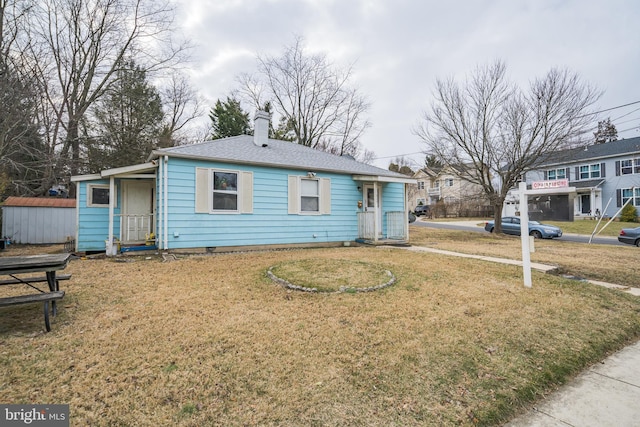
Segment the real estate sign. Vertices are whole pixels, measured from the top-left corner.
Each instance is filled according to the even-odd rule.
[[[541,181],[536,181],[532,182],[532,189],[535,190],[547,189],[564,188],[569,186],[569,179],[557,179],[559,180]]]

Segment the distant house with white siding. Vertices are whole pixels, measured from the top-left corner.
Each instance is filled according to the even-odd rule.
[[[150,155],[148,163],[102,171],[98,174],[71,177],[77,188],[78,226],[75,249],[82,252],[105,250],[111,255],[118,250],[112,243],[118,240],[120,249],[147,244],[162,250],[204,248],[210,250],[252,246],[270,247],[302,245],[310,246],[343,244],[360,239],[367,241],[399,240],[406,241],[408,237],[406,185],[416,181],[404,175],[286,141],[268,139],[269,115],[260,111],[256,115],[254,136],[245,135],[157,150]]]
[[[76,233],[76,204],[74,199],[55,198],[13,197],[7,198],[2,204],[2,237],[10,239],[12,243],[27,244],[48,244],[63,243],[73,239]]]

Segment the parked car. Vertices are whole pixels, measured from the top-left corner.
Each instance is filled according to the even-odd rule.
[[[423,215],[429,218],[431,218],[431,214],[430,207],[427,205],[420,205],[416,207],[414,212],[417,217],[418,215],[418,217]]]
[[[528,228],[530,235],[536,238],[547,238],[562,237],[562,230],[558,227],[551,225],[543,224],[536,221],[529,221]],[[502,232],[506,234],[519,235],[521,234],[521,226],[519,217],[502,217]],[[484,228],[487,232],[494,232],[494,221],[487,221]]]
[[[634,246],[640,247],[640,226],[635,228],[627,228],[621,229],[620,233],[618,237],[618,241],[627,244],[636,245]]]

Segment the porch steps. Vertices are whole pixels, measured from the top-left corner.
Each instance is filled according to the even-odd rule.
[[[361,238],[357,238],[356,241],[357,243],[369,245],[374,246],[390,246],[407,247],[411,246],[408,241],[404,240],[392,239],[383,239],[373,240]]]

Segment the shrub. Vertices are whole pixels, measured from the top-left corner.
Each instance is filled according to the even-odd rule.
[[[620,220],[624,222],[636,222],[638,217],[636,207],[629,203],[623,209],[620,216]]]

